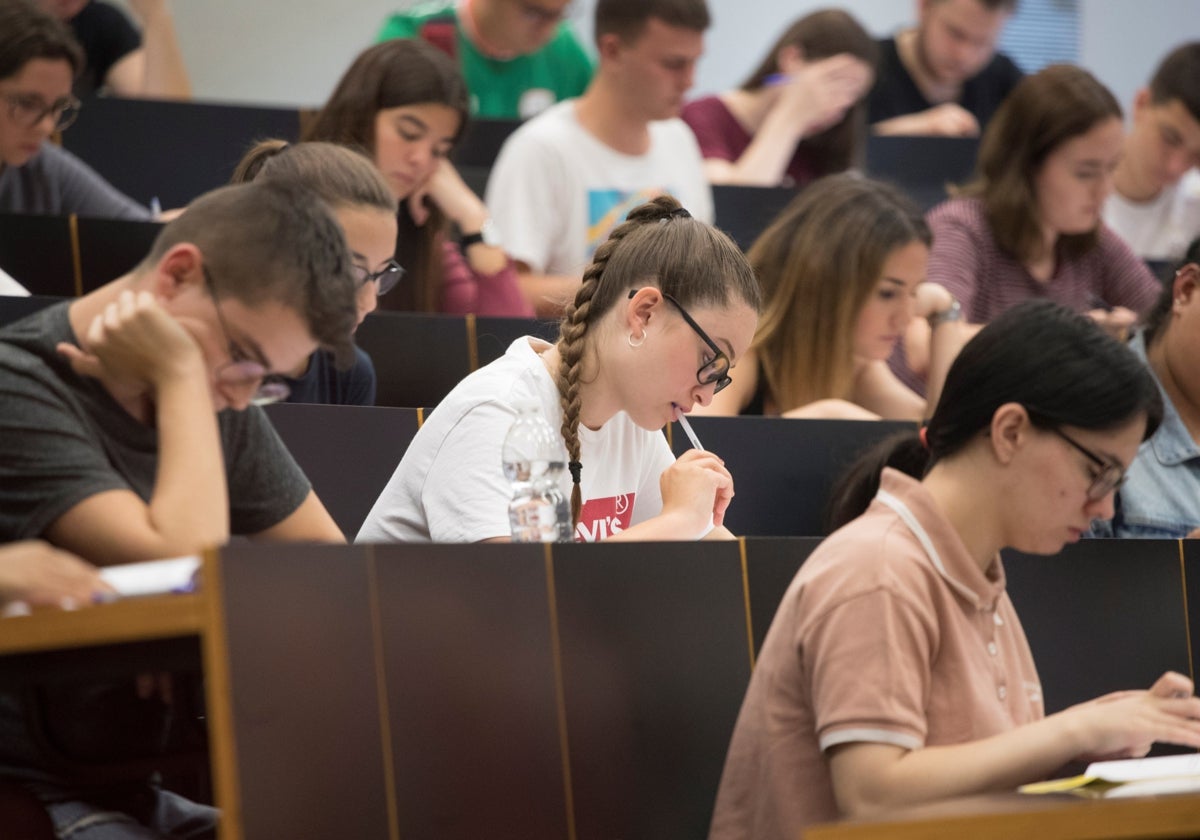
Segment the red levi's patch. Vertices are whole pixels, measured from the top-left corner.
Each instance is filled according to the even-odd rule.
[[[575,533],[575,540],[589,542],[600,541],[623,531],[630,526],[636,493],[630,493],[617,496],[589,500],[583,505]]]

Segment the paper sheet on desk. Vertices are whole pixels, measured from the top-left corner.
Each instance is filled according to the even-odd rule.
[[[102,578],[117,591],[119,596],[128,597],[193,591],[195,587],[195,575],[200,565],[200,558],[196,556],[183,557],[105,567],[100,572]]]
[[[1090,764],[1083,775],[1022,786],[1019,792],[1032,794],[1066,792],[1082,795],[1110,798],[1200,791],[1200,754],[1186,754],[1137,759],[1097,762]]]

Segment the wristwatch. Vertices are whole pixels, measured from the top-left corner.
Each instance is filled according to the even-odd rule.
[[[955,298],[947,309],[931,314],[928,318],[928,323],[931,330],[944,323],[959,321],[964,318],[960,302]]]
[[[464,250],[474,244],[481,243],[493,247],[501,247],[499,232],[491,219],[487,218],[482,224],[478,232],[470,233],[463,232],[459,239],[460,246]]]

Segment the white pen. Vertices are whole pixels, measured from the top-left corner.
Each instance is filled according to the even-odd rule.
[[[678,422],[690,441],[694,449],[702,452],[706,451],[693,430],[684,414],[679,414]]]

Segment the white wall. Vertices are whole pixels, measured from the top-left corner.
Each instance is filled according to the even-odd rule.
[[[337,79],[358,51],[369,44],[383,19],[393,10],[412,3],[392,0],[173,0],[173,7],[185,57],[198,99],[316,106],[328,95]],[[1082,10],[1081,62],[1099,76],[1126,104],[1162,54],[1180,41],[1200,39],[1200,4],[1195,0],[1079,0]],[[696,94],[732,87],[753,68],[779,31],[795,17],[833,3],[808,0],[709,0],[716,24],[708,35],[708,49],[697,76]],[[909,20],[915,0],[845,0],[840,5],[853,13],[875,34],[888,34]],[[595,0],[576,0],[572,11],[582,33],[590,42],[590,15]]]

